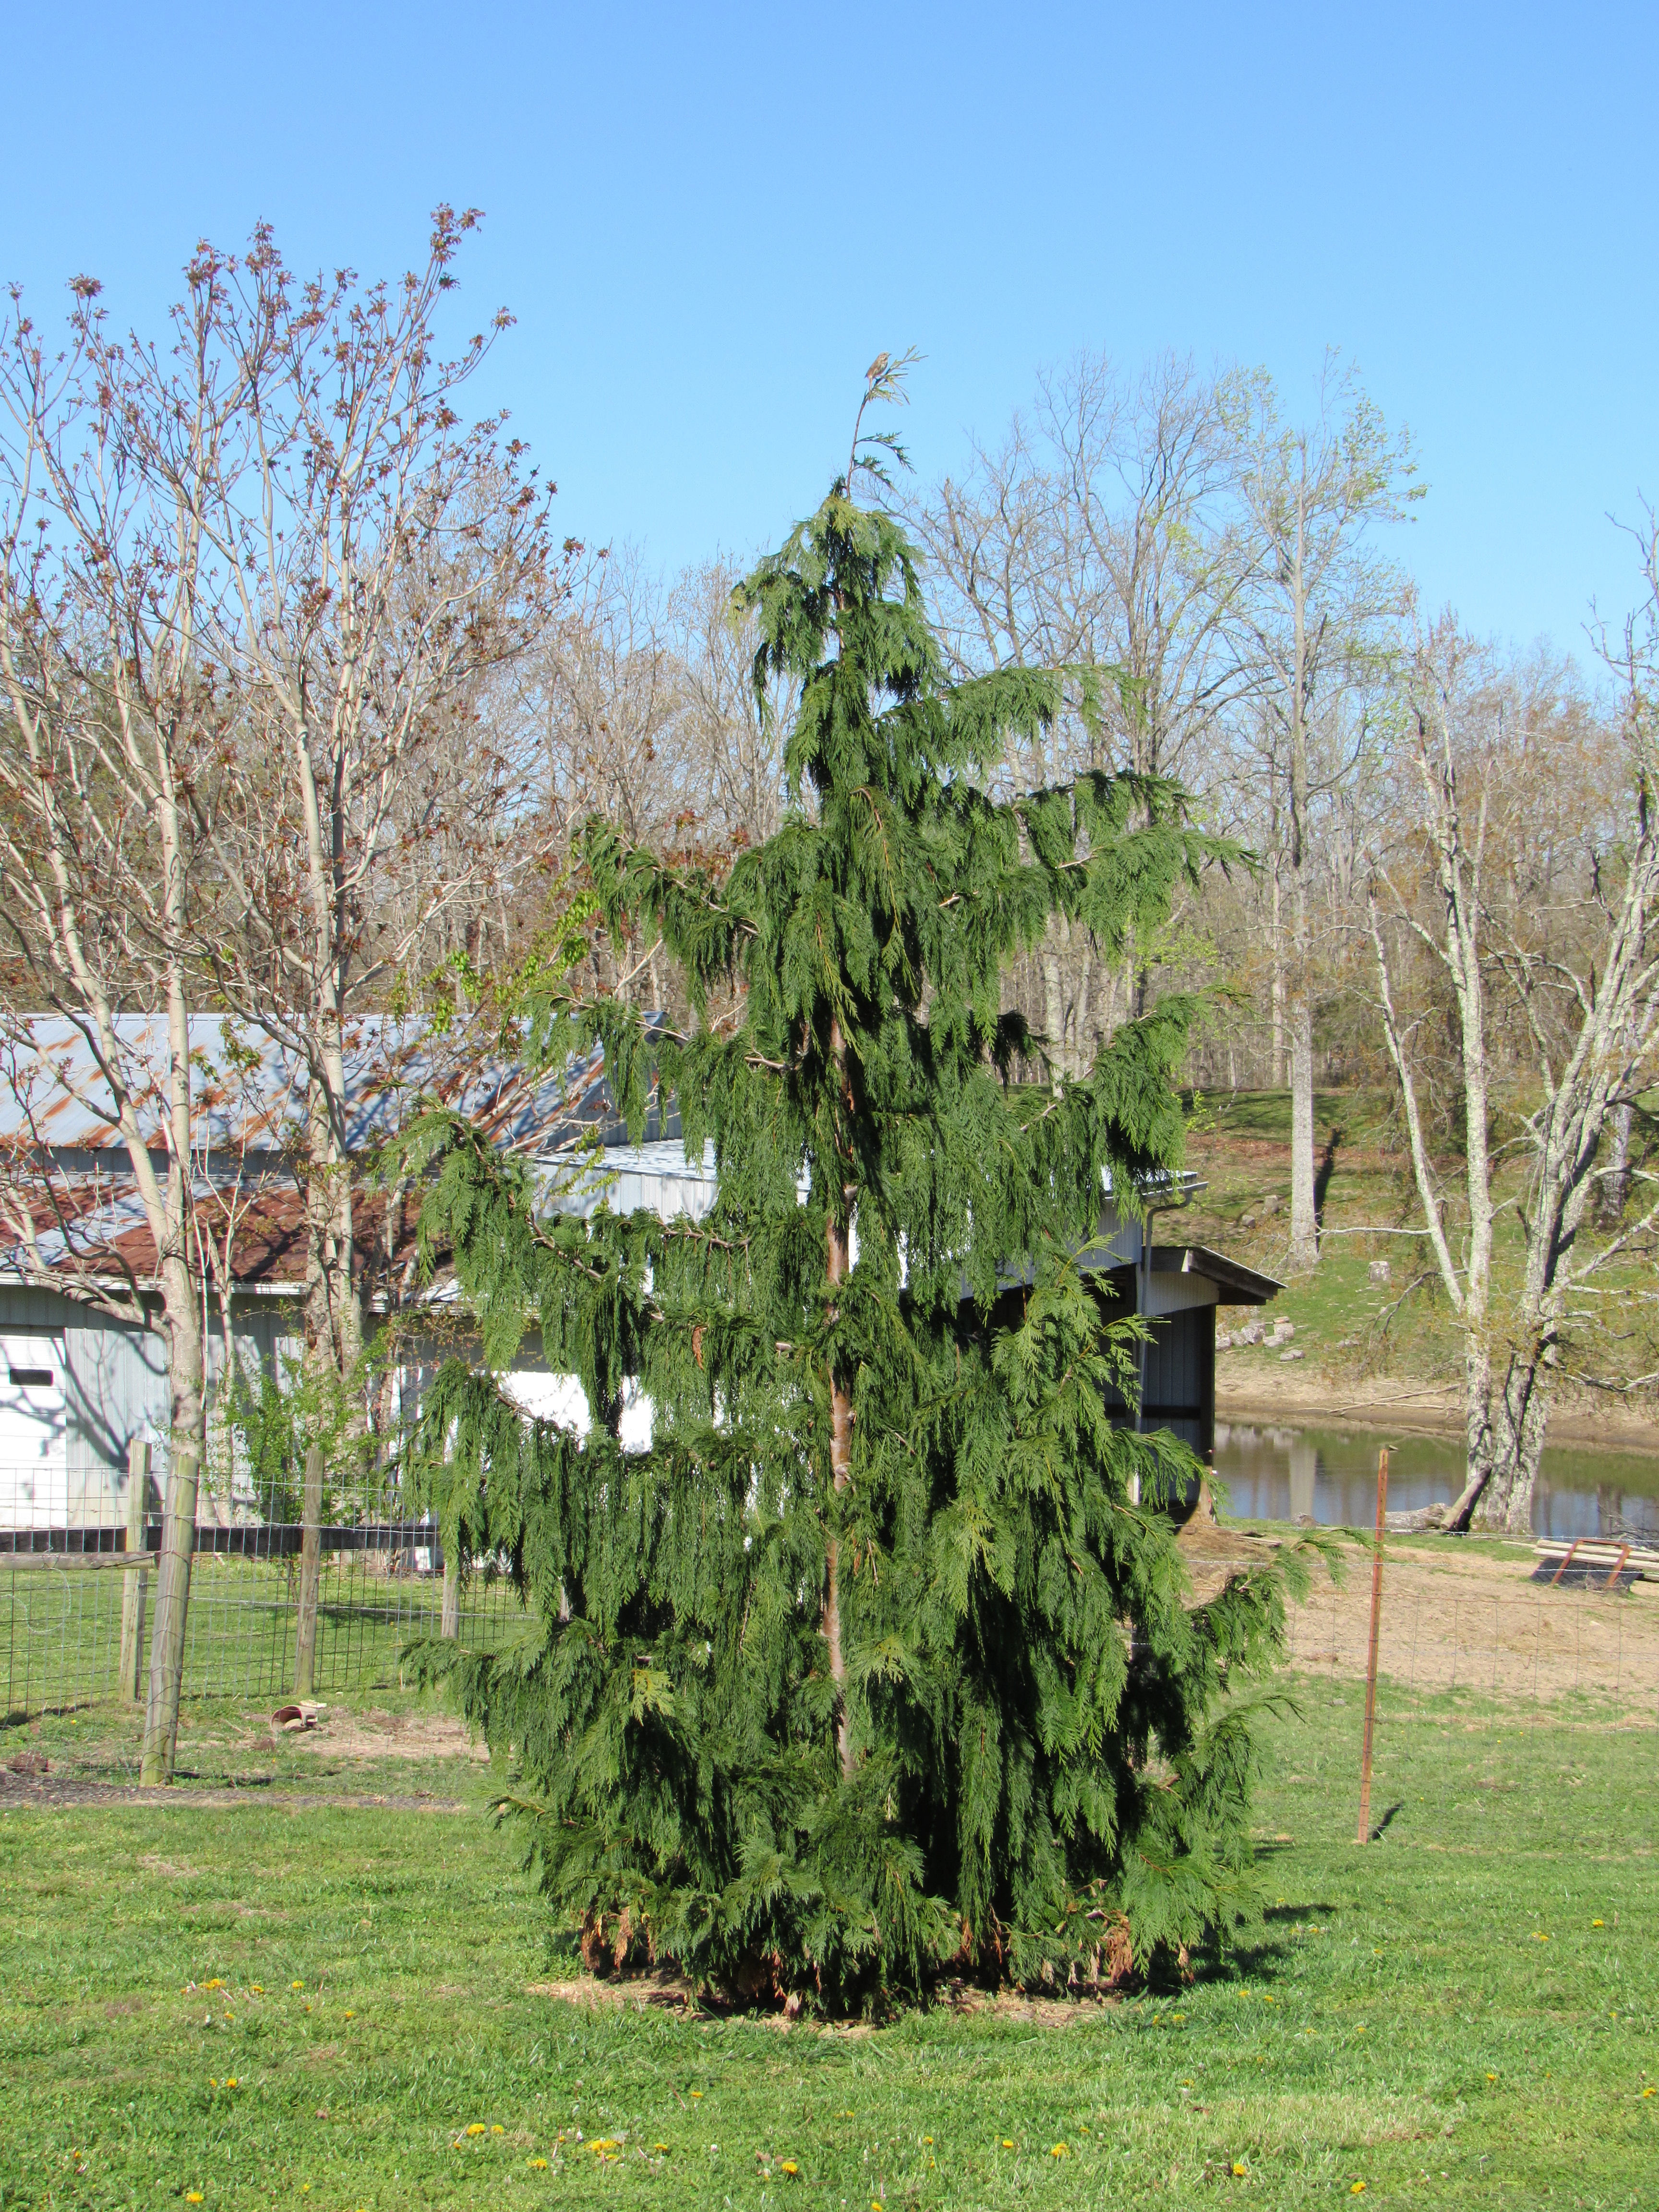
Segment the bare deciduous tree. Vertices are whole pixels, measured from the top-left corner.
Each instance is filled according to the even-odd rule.
[[[132,433],[146,470],[173,495],[215,566],[199,640],[228,693],[210,842],[215,900],[192,943],[221,997],[246,1022],[303,1058],[307,1073],[305,1159],[308,1239],[306,1325],[309,1356],[345,1371],[361,1346],[345,1055],[352,1011],[387,984],[447,908],[492,875],[495,828],[507,785],[500,757],[480,746],[471,708],[486,677],[538,634],[551,588],[544,496],[499,419],[465,422],[457,406],[505,315],[446,358],[437,328],[461,239],[477,218],[439,209],[425,265],[396,284],[361,285],[350,272],[297,283],[264,229],[240,259],[202,248],[191,267],[185,319],[198,342],[169,362],[141,354]],[[181,428],[204,406],[214,410],[220,434],[198,462]]]
[[[1118,679],[1101,692],[1101,718],[1073,711],[1035,738],[1009,767],[1011,782],[1030,788],[1096,765],[1205,787],[1214,762],[1213,733],[1246,679],[1230,637],[1230,614],[1244,581],[1236,515],[1237,422],[1248,387],[1236,376],[1204,377],[1188,362],[1167,356],[1131,380],[1103,356],[1084,356],[1062,374],[1043,379],[1031,421],[1018,419],[1000,448],[977,448],[968,476],[906,503],[905,519],[926,549],[943,632],[960,672],[1012,664],[1112,670]],[[1145,1007],[1149,947],[1132,946],[1120,970],[1101,979],[1086,930],[1056,916],[1041,956],[1044,1030],[1056,1068],[1077,1072],[1124,1014]]]
[[[1255,664],[1259,696],[1267,712],[1268,772],[1283,774],[1285,836],[1281,871],[1275,853],[1273,885],[1289,881],[1291,941],[1287,962],[1275,942],[1275,1006],[1281,972],[1291,1095],[1291,1265],[1305,1270],[1318,1260],[1314,1155],[1313,951],[1310,885],[1315,781],[1310,727],[1331,690],[1348,681],[1374,648],[1379,627],[1401,605],[1401,580],[1366,543],[1371,525],[1398,517],[1418,492],[1408,440],[1389,433],[1353,375],[1328,359],[1316,416],[1310,428],[1286,426],[1271,385],[1261,379],[1253,391],[1250,419],[1239,426],[1248,453],[1242,479],[1253,543],[1248,562],[1249,588],[1237,600],[1244,652]]]
[[[1405,758],[1417,803],[1393,856],[1379,862],[1369,915],[1384,1039],[1399,1081],[1414,1178],[1440,1282],[1463,1332],[1468,1474],[1451,1522],[1525,1533],[1566,1334],[1615,1264],[1641,1253],[1659,1215],[1655,1206],[1597,1243],[1587,1233],[1599,1151],[1613,1115],[1653,1079],[1659,1036],[1659,566],[1652,530],[1644,544],[1650,602],[1609,653],[1626,687],[1615,781],[1606,784],[1553,697],[1529,697],[1447,619],[1419,640],[1410,668]],[[1438,1018],[1432,992],[1407,995],[1413,950],[1443,981],[1450,1004],[1460,1206],[1436,1157],[1425,1098]],[[1517,1209],[1522,1248],[1510,1265],[1500,1246],[1498,1176],[1514,1153],[1524,1175]]]
[[[698,810],[716,845],[732,846],[762,843],[777,830],[785,802],[781,736],[791,720],[788,690],[769,676],[764,705],[756,691],[753,663],[758,633],[753,611],[734,604],[733,592],[747,566],[716,559],[688,569],[678,578],[669,603],[668,629],[678,663],[682,718]]]
[[[165,1340],[174,1460],[203,1446],[204,1378],[201,1267],[192,1228],[196,1082],[189,1043],[186,940],[199,894],[200,825],[210,789],[219,709],[199,655],[203,544],[186,498],[163,495],[136,459],[130,428],[138,394],[130,360],[107,339],[94,283],[79,281],[65,349],[54,354],[14,294],[0,337],[0,669],[6,720],[0,754],[0,880],[13,951],[0,1008],[16,1124],[1,1202],[8,1231],[34,1279]],[[224,433],[224,411],[205,396],[176,426],[182,468],[199,474]],[[68,1105],[102,1128],[81,1174],[54,1173],[52,1126]],[[108,1208],[133,1200],[153,1252],[153,1275],[124,1258]],[[40,1051],[38,1017],[58,1017],[81,1048],[64,1056]],[[201,335],[183,326],[181,348]]]

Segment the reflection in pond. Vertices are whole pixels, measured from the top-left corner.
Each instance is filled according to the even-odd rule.
[[[1215,1468],[1226,1488],[1230,1512],[1240,1517],[1284,1520],[1310,1519],[1320,1524],[1369,1527],[1375,1518],[1376,1454],[1382,1441],[1390,1443],[1389,1510],[1411,1510],[1455,1498],[1464,1481],[1464,1458],[1460,1441],[1451,1437],[1386,1436],[1384,1432],[1217,1420]],[[1567,1539],[1659,1530],[1659,1456],[1598,1451],[1565,1445],[1547,1449],[1534,1500],[1534,1534]]]

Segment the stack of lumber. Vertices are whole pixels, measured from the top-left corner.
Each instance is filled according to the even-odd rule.
[[[1553,1586],[1623,1588],[1640,1578],[1659,1579],[1659,1550],[1620,1538],[1577,1539],[1572,1540],[1543,1540],[1534,1543],[1532,1548],[1538,1561],[1531,1579]]]

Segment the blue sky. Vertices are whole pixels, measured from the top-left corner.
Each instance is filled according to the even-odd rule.
[[[1268,367],[1293,408],[1307,398],[1327,345],[1352,357],[1390,421],[1410,425],[1431,492],[1399,544],[1429,597],[1493,634],[1579,646],[1588,600],[1621,611],[1632,597],[1629,555],[1606,518],[1659,492],[1659,303],[1651,100],[1659,76],[1659,12],[1650,7],[1144,7],[544,8],[109,6],[9,12],[6,185],[0,196],[0,276],[21,280],[36,313],[52,313],[70,274],[99,275],[116,319],[155,328],[198,236],[231,245],[269,218],[291,263],[394,273],[419,254],[434,203],[482,205],[489,222],[462,265],[468,319],[507,304],[519,319],[488,369],[488,387],[560,485],[562,527],[594,540],[634,537],[663,563],[772,542],[820,496],[843,451],[864,366],[878,349],[921,349],[905,432],[925,474],[958,465],[969,429],[994,435],[1044,365],[1088,346],[1133,362],[1162,348]]]

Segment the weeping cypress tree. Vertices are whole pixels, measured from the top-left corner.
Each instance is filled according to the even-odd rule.
[[[1243,1576],[1209,1605],[1192,1606],[1164,1502],[1194,1463],[1171,1439],[1115,1430],[1103,1405],[1108,1382],[1133,1387],[1135,1323],[1109,1322],[1077,1255],[1097,1232],[1105,1185],[1121,1205],[1180,1161],[1183,1126],[1173,1084],[1193,1008],[1172,1000],[1115,1033],[1085,1078],[1036,1094],[1008,1079],[1040,1045],[1000,1004],[1004,969],[1060,914],[1090,928],[1109,956],[1155,926],[1212,851],[1168,783],[1100,774],[1006,801],[987,793],[1011,735],[1046,726],[1061,709],[1060,677],[1018,669],[953,684],[928,627],[911,549],[890,518],[854,503],[847,477],[740,589],[759,621],[757,687],[781,674],[799,687],[786,757],[793,805],[778,833],[717,881],[588,830],[586,865],[608,919],[661,931],[700,1016],[689,1037],[651,1036],[628,1010],[549,995],[536,1029],[544,1058],[600,1037],[616,1095],[636,1127],[652,1075],[677,1098],[690,1152],[714,1142],[719,1196],[707,1219],[560,1215],[533,1175],[455,1118],[434,1115],[418,1131],[428,1253],[451,1255],[481,1332],[483,1360],[442,1370],[423,1416],[447,1541],[506,1558],[530,1604],[524,1640],[496,1655],[424,1649],[517,1777],[509,1800],[546,1889],[590,1960],[666,1959],[725,1990],[852,2002],[951,1970],[1032,1977],[1096,1960],[1107,1929],[1141,1961],[1222,1928],[1248,1887],[1251,1687],[1274,1663],[1291,1565]],[[520,1417],[489,1381],[536,1328],[549,1365],[580,1375],[595,1419],[585,1439]],[[620,1415],[632,1389],[652,1401],[650,1448],[623,1450]],[[708,1019],[712,992],[735,982],[735,1018]]]

